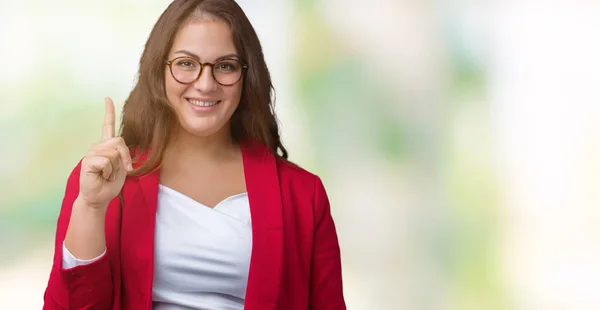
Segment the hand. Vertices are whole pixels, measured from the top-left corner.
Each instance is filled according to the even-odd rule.
[[[113,100],[106,97],[106,110],[104,119],[102,140],[91,147],[87,154],[83,159],[81,165],[79,198],[87,205],[96,209],[106,208],[111,200],[118,195],[122,188],[128,171],[132,171],[132,160],[128,149],[122,137],[115,137],[115,112]]]

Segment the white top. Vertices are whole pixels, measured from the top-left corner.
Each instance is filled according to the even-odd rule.
[[[231,310],[243,309],[250,261],[252,236],[250,210],[247,192],[226,198],[213,208],[208,207],[185,195],[163,185],[159,185],[155,238],[154,278],[152,291],[153,309],[160,310],[198,309]],[[90,263],[102,257],[102,255],[92,260],[77,260],[63,245],[63,268],[69,268]]]

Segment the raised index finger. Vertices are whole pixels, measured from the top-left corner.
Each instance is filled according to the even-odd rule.
[[[105,100],[105,115],[104,119],[103,128],[102,140],[106,140],[115,137],[115,111],[114,104],[111,98],[107,97]]]

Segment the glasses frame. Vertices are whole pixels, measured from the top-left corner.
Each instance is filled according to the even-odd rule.
[[[194,57],[188,56],[181,56],[175,58],[171,60],[165,61],[165,64],[169,66],[169,70],[172,76],[178,83],[187,85],[196,83],[202,75],[204,68],[207,66],[211,67],[211,74],[213,78],[219,85],[226,86],[232,86],[238,83],[242,78],[244,74],[248,68],[247,64],[240,60],[235,58],[229,58],[221,59],[215,63],[207,62],[203,63],[198,59]],[[226,84],[220,83],[217,79],[214,74],[214,66],[219,63],[226,60],[235,61],[242,65],[242,72],[239,78],[234,83]],[[173,72],[172,66],[175,61],[180,59],[190,59],[195,61],[200,64],[200,70],[197,77],[191,82],[187,83],[182,82],[178,80],[175,76]]]

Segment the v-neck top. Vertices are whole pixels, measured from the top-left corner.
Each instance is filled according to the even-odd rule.
[[[152,292],[154,309],[160,310],[199,309],[232,310],[243,309],[250,262],[252,234],[249,204],[247,193],[228,197],[213,208],[208,207],[179,192],[160,184],[156,222],[155,243],[154,280]]]
[[[159,185],[155,232],[154,271],[152,292],[153,310],[177,310],[190,309],[231,310],[243,309],[247,284],[252,244],[252,230],[248,194],[244,193],[228,197],[212,208],[208,207],[177,191],[161,184]],[[93,262],[101,257],[85,261],[76,259],[63,245],[63,267],[68,268]]]

